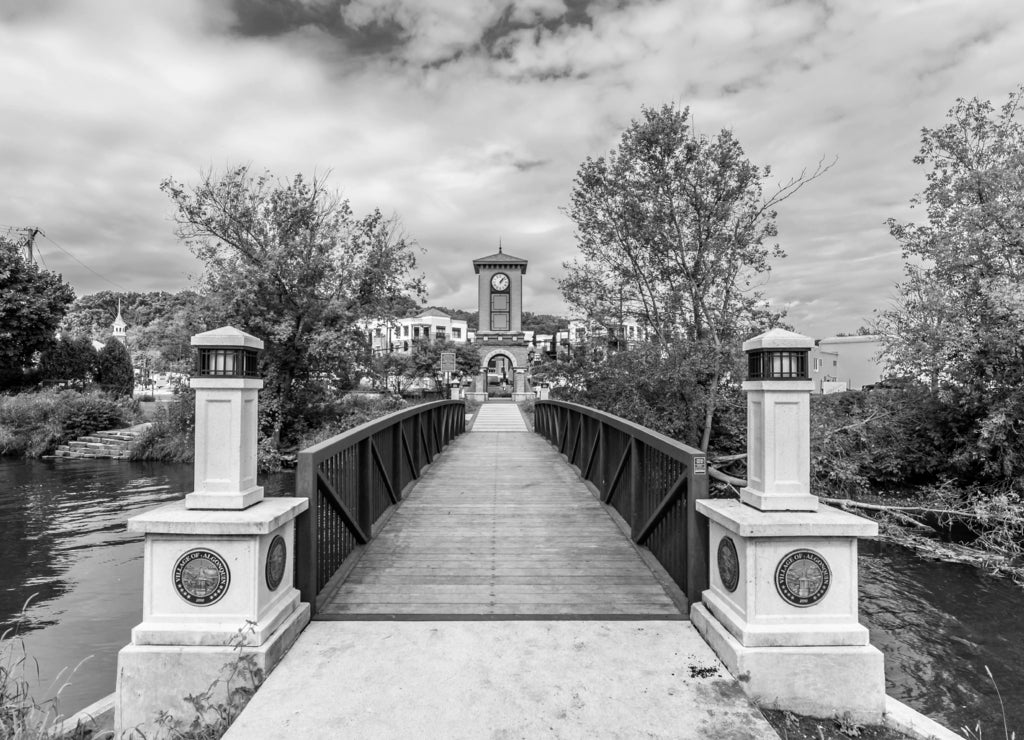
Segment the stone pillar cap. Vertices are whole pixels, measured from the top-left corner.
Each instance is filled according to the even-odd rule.
[[[804,335],[778,328],[774,328],[743,343],[742,348],[744,352],[762,349],[812,349],[816,344],[813,339]]]
[[[205,347],[213,346],[220,347],[238,347],[259,350],[264,349],[264,342],[256,337],[241,331],[231,326],[226,326],[198,334],[191,337],[191,345]]]

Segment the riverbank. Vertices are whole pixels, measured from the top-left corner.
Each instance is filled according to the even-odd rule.
[[[822,502],[874,519],[879,523],[880,536],[886,540],[910,549],[922,557],[952,563],[968,564],[998,576],[1007,577],[1019,586],[1024,587],[1024,505],[1017,501],[1000,498],[979,500],[973,507],[951,508],[948,499],[936,502],[925,501],[908,505],[907,500],[876,496],[867,501],[821,497]]]

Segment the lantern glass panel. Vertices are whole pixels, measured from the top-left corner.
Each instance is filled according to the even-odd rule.
[[[259,377],[258,366],[258,353],[254,350],[239,348],[200,348],[199,352],[198,375],[212,377]]]
[[[781,349],[777,350],[759,350],[748,353],[748,379],[755,380],[800,380],[808,378],[807,369],[807,350],[798,350]]]

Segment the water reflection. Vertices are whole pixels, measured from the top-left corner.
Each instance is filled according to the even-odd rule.
[[[27,654],[39,662],[40,676],[36,699],[48,697],[47,687],[61,669],[85,661],[61,695],[61,710],[70,713],[113,691],[117,651],[129,641],[131,628],[141,621],[142,597],[142,535],[126,532],[125,519],[141,510],[181,497],[192,489],[192,466],[94,460],[0,460],[0,558],[0,631],[16,626],[22,636]],[[287,473],[263,482],[269,495],[291,495],[294,477]],[[25,600],[36,593],[22,620],[19,616]]]

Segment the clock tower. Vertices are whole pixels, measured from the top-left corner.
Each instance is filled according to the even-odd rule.
[[[473,267],[478,276],[479,331],[476,336],[498,334],[508,340],[512,334],[522,335],[522,279],[526,272],[527,260],[504,253],[499,245],[499,253],[473,260]]]
[[[528,263],[526,259],[504,253],[500,245],[497,253],[473,260],[474,270],[478,277],[479,328],[474,339],[480,350],[483,365],[475,393],[486,394],[496,383],[499,387],[512,386],[512,397],[532,395],[528,388],[528,377],[530,348],[527,344],[522,327],[522,282]]]

